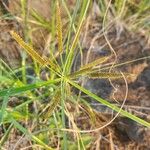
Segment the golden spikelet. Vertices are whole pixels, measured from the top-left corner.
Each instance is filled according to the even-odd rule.
[[[68,76],[69,78],[73,78],[77,77],[81,75],[84,75],[88,73],[92,72],[93,67],[94,67],[108,60],[109,56],[104,56],[106,57],[102,57],[97,59],[92,62],[85,65],[80,68],[81,69],[77,71]]]
[[[10,33],[12,36],[24,50],[34,59],[41,65],[43,66],[50,65],[53,69],[58,71],[58,69],[59,67],[51,61],[45,58],[42,58],[31,46],[24,42],[22,38],[16,33],[14,31],[10,31]]]
[[[59,4],[58,0],[57,0],[56,7],[56,23],[57,31],[58,43],[58,47],[59,53],[60,55],[63,51],[63,46],[62,31],[62,26],[61,13]]]
[[[109,79],[114,79],[123,78],[123,74],[125,77],[132,76],[133,76],[133,74],[125,73],[111,72],[97,72],[99,73],[95,72],[97,73],[91,73],[87,75],[88,77],[94,79],[98,78]]]
[[[79,76],[84,75],[92,71],[91,70],[91,69],[88,68],[86,69],[79,70],[69,75],[68,74],[68,78],[75,78]]]
[[[48,64],[47,63],[47,61],[38,54],[32,47],[25,43],[21,37],[16,33],[13,31],[10,32],[12,36],[18,43],[24,50],[25,48],[25,50],[31,57],[37,61],[42,65]]]
[[[81,67],[80,70],[91,68],[103,63],[109,59],[109,56],[106,56],[99,58],[90,63],[87,64]]]
[[[40,114],[41,117],[41,115],[45,118],[49,118],[52,114],[52,113],[55,109],[59,103],[60,101],[61,94],[60,90],[58,90],[55,95],[50,102],[43,110]]]

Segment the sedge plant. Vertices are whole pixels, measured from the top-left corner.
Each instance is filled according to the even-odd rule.
[[[82,3],[80,16],[78,20],[77,28],[75,28],[74,21],[76,17],[70,18],[71,21],[70,28],[74,30],[75,34],[72,41],[71,32],[67,33],[68,37],[64,39],[67,40],[67,47],[64,46],[63,29],[63,25],[61,15],[61,11],[59,1],[56,1],[56,12],[55,14],[58,49],[51,53],[50,58],[42,57],[31,45],[27,43],[14,31],[10,31],[11,35],[26,53],[42,68],[46,68],[50,73],[50,74],[46,81],[40,80],[28,85],[25,78],[23,83],[18,77],[13,77],[17,80],[9,79],[9,73],[2,67],[1,67],[7,76],[4,78],[0,76],[4,80],[9,81],[9,85],[7,88],[0,91],[0,95],[2,103],[0,111],[0,124],[4,126],[9,123],[9,126],[0,141],[0,145],[3,146],[13,128],[17,128],[21,132],[29,138],[41,148],[48,149],[54,149],[51,143],[47,140],[51,135],[53,140],[55,134],[57,134],[59,143],[58,144],[66,150],[71,148],[74,149],[80,148],[85,149],[92,137],[87,136],[84,138],[79,134],[80,130],[75,124],[73,118],[69,114],[66,104],[71,98],[75,97],[71,89],[75,88],[84,93],[93,99],[117,112],[122,116],[124,116],[133,120],[140,124],[149,128],[150,124],[144,120],[122,109],[102,98],[93,93],[81,86],[78,82],[78,77],[87,77],[93,79],[98,78],[111,79],[116,80],[114,79],[122,78],[124,73],[124,77],[133,76],[133,75],[129,73],[113,72],[106,72],[111,66],[110,64],[104,68],[94,68],[97,66],[107,61],[111,56],[105,56],[97,59],[91,62],[80,67],[78,71],[72,72],[72,68],[77,46],[81,48],[79,44],[79,39],[82,29],[87,12],[90,5],[90,0]],[[77,132],[75,136],[78,138],[77,143],[73,144],[70,140],[66,129],[68,125],[67,125],[66,121],[68,117],[71,121],[72,125]],[[11,96],[25,96],[27,93],[28,99],[14,108],[8,107],[8,103]],[[20,123],[25,120],[29,120],[33,118],[38,122],[37,127],[41,133],[44,132],[43,134],[37,134],[31,129],[26,128]],[[32,14],[37,21],[43,26],[44,22],[46,22],[44,27],[49,30],[53,30],[48,27],[48,22],[38,15],[36,11],[33,11]],[[27,109],[25,108],[30,106],[31,102],[35,104],[34,109],[40,108],[38,109],[35,114],[29,113],[29,108]],[[51,98],[46,105],[39,105],[40,98],[45,98],[46,96]],[[44,88],[45,92],[38,96],[38,98],[35,96],[37,95],[36,90],[40,88]],[[77,11],[79,8],[79,0],[76,6],[76,10],[74,16],[76,16]],[[112,67],[118,67],[127,63],[123,63],[121,64],[116,64]],[[39,127],[41,123],[45,131]],[[2,66],[8,66],[1,61]],[[49,123],[48,128],[45,124]],[[12,70],[11,74],[15,76]],[[33,128],[36,125],[32,124]],[[23,73],[25,76],[25,69]],[[64,5],[66,3],[63,1]],[[89,107],[89,112],[91,111]],[[93,116],[95,115],[91,113]],[[72,147],[68,146],[72,145]]]

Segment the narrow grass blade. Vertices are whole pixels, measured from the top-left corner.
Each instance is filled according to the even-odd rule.
[[[11,123],[7,130],[4,134],[0,141],[0,146],[1,148],[4,144],[6,140],[7,141],[8,138],[10,133],[13,128],[13,124]]]
[[[2,71],[4,75],[8,77],[13,80],[14,78],[17,79],[17,77],[14,72],[9,66],[8,64],[1,59],[0,60],[0,71]]]
[[[14,81],[9,78],[5,76],[1,76],[0,74],[0,81],[2,81],[2,83],[13,83]]]
[[[112,109],[117,112],[120,112],[121,115],[131,119],[144,126],[150,128],[150,123],[145,121],[142,119],[126,111],[121,109],[120,111],[120,108],[116,106],[101,98],[96,95],[88,90],[82,87],[74,82],[70,80],[65,79],[69,82],[69,83],[78,89],[94,99],[99,102]]]
[[[116,11],[118,16],[119,14],[120,13],[123,6],[124,1],[116,0],[114,6],[115,4]]]
[[[69,4],[68,6],[64,0],[62,0],[62,3],[65,9],[67,14],[70,21],[70,25],[69,25],[67,33],[68,33],[64,38],[66,42],[67,39],[66,48],[66,53],[68,56],[69,49],[71,38],[71,33],[74,32],[75,34],[76,31],[75,26],[74,22],[75,24],[75,18],[76,20],[78,16],[78,12],[81,4],[80,0],[77,0],[76,3],[75,7],[74,8],[73,14],[71,16],[71,12],[69,10]],[[78,41],[79,47],[80,45]]]
[[[53,148],[52,148],[47,145],[42,141],[35,136],[31,134],[33,133],[31,133],[25,128],[14,119],[12,117],[12,122],[16,128],[20,130],[21,132],[30,137],[31,137],[32,140],[38,143],[44,148],[47,150],[53,150]]]
[[[41,82],[34,84],[27,85],[22,87],[15,88],[7,89],[0,91],[0,97],[3,97],[7,95],[9,91],[9,96],[10,96],[21,93],[26,91],[35,89],[40,87],[45,86],[56,83],[60,82],[61,79],[57,78],[59,79],[53,80],[52,80]]]
[[[143,60],[145,60],[150,59],[150,56],[146,56],[144,57],[139,58],[132,60],[130,60],[125,62],[119,63],[114,65],[113,68],[118,68],[116,67],[120,68],[119,67],[133,63]],[[112,64],[108,63],[109,64],[104,67],[99,69],[99,71],[105,70],[109,70]]]
[[[3,122],[3,118],[6,113],[5,114],[7,106],[9,99],[9,90],[8,92],[5,96],[3,100],[3,101],[0,111],[0,126]]]
[[[42,15],[37,12],[36,10],[32,9],[31,12],[31,14],[34,19],[37,23],[38,25],[48,30],[49,31],[51,31],[51,23],[45,19]]]
[[[146,12],[145,11],[150,9],[150,1],[148,0],[144,0],[140,2],[138,12],[140,16],[142,13],[142,12]]]
[[[67,96],[66,94],[68,94],[65,92],[69,91],[67,89],[67,85],[65,81],[63,80],[61,80],[61,109],[62,107],[61,112],[61,122],[62,122],[61,126],[62,128],[66,128],[66,122],[65,107],[65,100],[67,99],[66,95]],[[68,137],[66,132],[64,131],[62,132],[63,138],[63,148],[64,150],[68,150]]]
[[[64,69],[64,72],[68,74],[70,71],[73,61],[74,51],[78,42],[79,38],[79,34],[80,35],[84,20],[90,4],[90,0],[88,0],[86,3],[86,5],[84,9],[83,8],[83,13],[81,17],[81,21],[79,22],[78,29],[77,29],[75,37],[72,44],[67,58]]]

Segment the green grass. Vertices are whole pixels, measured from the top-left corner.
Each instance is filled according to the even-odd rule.
[[[99,59],[91,63],[81,67],[78,71],[72,73],[72,68],[78,48],[82,51],[82,48],[80,44],[80,37],[87,16],[89,11],[92,6],[92,2],[90,0],[84,1],[77,0],[73,10],[70,10],[65,1],[59,1],[59,5],[55,2],[51,4],[52,16],[48,19],[43,17],[40,13],[35,10],[27,10],[28,5],[27,0],[21,0],[21,14],[23,29],[25,43],[13,33],[12,35],[14,38],[22,48],[22,66],[17,70],[13,70],[5,63],[1,59],[0,72],[0,79],[6,81],[0,83],[0,101],[1,105],[0,114],[0,124],[4,129],[4,133],[0,141],[0,146],[2,148],[11,135],[11,131],[18,130],[23,136],[23,134],[27,136],[29,141],[32,141],[32,146],[37,148],[38,147],[51,150],[57,147],[56,142],[63,149],[87,149],[89,145],[94,139],[90,134],[79,133],[83,131],[75,124],[75,119],[80,113],[80,105],[83,104],[89,108],[89,116],[92,116],[91,123],[94,119],[94,112],[88,103],[82,103],[82,99],[80,96],[73,94],[73,89],[75,88],[84,93],[88,96],[117,112],[121,115],[129,118],[146,127],[150,128],[150,123],[112,104],[84,88],[77,82],[79,76],[87,76],[92,78],[93,71],[97,74],[93,74],[98,78],[120,78],[121,73],[119,72],[113,74],[106,72],[99,74],[92,66],[96,66],[102,63],[103,61]],[[149,23],[144,23],[148,21],[148,16],[143,15],[149,10],[148,1],[144,0],[138,4],[133,1],[128,0],[122,1],[117,0],[113,3],[110,3],[99,1],[98,4],[101,14],[102,22],[104,31],[107,30],[106,26],[110,26],[113,22],[116,28],[120,27],[118,23],[124,20],[123,24],[125,27],[129,26],[128,30],[138,31],[142,28],[145,32],[149,31]],[[48,47],[50,55],[49,58],[43,58],[37,53],[35,53],[33,46],[36,46],[32,40],[32,33],[38,29],[48,32],[47,34],[51,35],[51,42]],[[32,83],[27,82],[28,77],[27,72],[28,67],[32,68],[35,73],[35,77]],[[63,7],[67,15],[67,28],[62,24],[64,23],[61,17],[61,7]],[[47,81],[43,81],[40,77],[40,73],[43,69],[51,74],[47,77]],[[128,61],[121,64],[114,64],[114,68],[122,65],[126,65],[133,62],[149,58],[149,56],[140,59]],[[12,107],[9,103],[12,97],[18,97],[18,102]],[[27,60],[28,54],[33,58],[33,64],[28,64]],[[68,107],[72,104],[75,106],[72,108],[78,112],[69,112]],[[21,79],[17,77],[15,72],[17,72],[21,70]],[[101,69],[101,71],[111,68],[111,64]],[[64,129],[73,129],[74,133],[68,132]],[[58,45],[58,50],[55,45],[56,41]],[[131,7],[133,10],[134,14],[131,14]],[[134,21],[131,21],[132,17],[134,17]],[[65,33],[61,31],[65,28]],[[115,19],[108,20],[113,17]],[[74,140],[76,141],[74,145]],[[34,23],[35,29],[33,26]]]

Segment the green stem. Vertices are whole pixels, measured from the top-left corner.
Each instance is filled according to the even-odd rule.
[[[69,83],[78,89],[94,99],[101,103],[117,112],[120,112],[121,115],[129,118],[135,121],[140,124],[145,126],[146,127],[150,128],[150,123],[145,121],[142,119],[134,115],[133,115],[130,113],[124,110],[123,110],[116,106],[103,99],[99,97],[93,93],[92,93],[86,89],[82,87],[74,82],[66,79]]]

